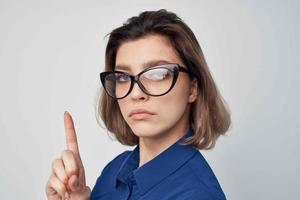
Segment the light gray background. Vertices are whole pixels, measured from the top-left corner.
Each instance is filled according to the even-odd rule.
[[[104,60],[104,52],[107,41],[103,36],[123,23],[126,19],[145,10],[155,10],[163,8],[176,12],[192,29],[199,40],[213,76],[223,97],[229,104],[232,116],[232,126],[227,136],[219,139],[215,149],[202,152],[213,169],[229,200],[276,199],[300,199],[300,182],[299,141],[300,83],[299,79],[300,71],[299,65],[300,35],[299,23],[300,1],[233,1],[175,1],[166,0],[162,1],[81,1],[2,1],[0,3],[0,185],[0,199],[46,199],[44,189],[50,173],[52,160],[58,157],[66,147],[63,123],[63,113],[66,109],[73,115],[80,145],[81,155],[85,166],[88,185],[92,187],[103,168],[113,157],[130,148],[110,139],[105,129],[98,126],[95,119],[93,106],[100,83],[98,73],[103,70]]]

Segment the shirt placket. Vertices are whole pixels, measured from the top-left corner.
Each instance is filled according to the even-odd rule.
[[[130,174],[127,179],[126,182],[129,189],[129,194],[127,200],[134,200],[138,199],[138,191],[136,185],[136,181],[134,177],[133,173],[130,173]]]

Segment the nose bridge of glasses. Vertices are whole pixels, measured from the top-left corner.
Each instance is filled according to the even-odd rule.
[[[141,83],[139,79],[140,75],[141,74],[137,74],[139,75],[131,76],[132,80],[131,92],[130,90],[131,93],[134,88],[135,84],[136,82],[137,84],[137,85],[141,92],[145,93],[145,89],[146,90],[142,83]]]

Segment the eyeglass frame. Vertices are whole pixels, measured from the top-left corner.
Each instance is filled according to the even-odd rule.
[[[102,85],[107,94],[111,97],[115,99],[122,99],[128,96],[132,90],[135,82],[136,82],[141,90],[146,94],[150,96],[162,96],[166,94],[172,90],[178,78],[179,72],[182,72],[187,73],[193,77],[195,77],[195,75],[192,70],[177,63],[165,63],[167,64],[162,64],[153,66],[145,69],[138,73],[137,75],[133,75],[127,72],[115,70],[113,71],[108,71],[102,72],[99,74]],[[146,90],[141,82],[140,83],[139,77],[144,73],[148,71],[156,68],[160,68],[169,65],[175,65],[175,67],[171,70],[173,73],[173,78],[172,83],[170,87],[167,91],[162,94],[157,95],[149,94]],[[122,97],[118,98],[111,95],[110,94],[107,90],[105,86],[105,79],[107,75],[113,73],[117,73],[115,72],[123,74],[129,77],[131,82],[130,85],[128,92]]]

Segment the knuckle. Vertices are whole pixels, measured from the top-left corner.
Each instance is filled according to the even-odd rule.
[[[63,180],[62,180],[64,184],[67,184],[68,182],[68,177],[64,176],[66,177],[63,177]]]
[[[73,174],[77,174],[78,169],[77,162],[75,156],[71,150],[64,150],[62,154],[62,158],[61,158],[63,162],[65,168],[65,172],[66,172],[68,177],[72,176]]]
[[[59,165],[60,162],[61,164],[61,159],[56,159],[52,161],[52,168],[54,168],[58,165]]]
[[[59,194],[64,195],[64,194],[66,190],[65,185],[59,181],[59,179],[53,177],[50,183],[52,188],[54,188]]]
[[[66,168],[66,171],[69,177],[70,177],[78,172],[76,170],[75,168]]]
[[[64,195],[64,194],[66,190],[64,185],[60,185],[56,188],[59,194]]]
[[[63,158],[73,156],[73,154],[71,150],[67,149],[62,152],[62,156]]]
[[[48,191],[51,186],[51,178],[49,178],[45,186],[45,191],[48,192]]]
[[[55,185],[54,182],[55,181],[53,177],[50,177],[47,183],[46,188],[54,188]]]
[[[55,191],[60,194],[61,194],[60,192],[60,188],[59,190],[60,186],[56,183],[58,182],[54,179],[56,178],[51,177],[53,178],[50,178],[46,186],[46,192],[49,192],[49,190]],[[52,191],[51,193],[53,193]]]

